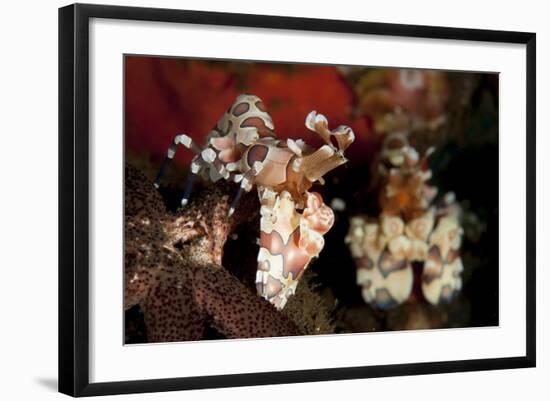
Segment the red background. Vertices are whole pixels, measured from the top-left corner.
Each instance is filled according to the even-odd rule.
[[[321,143],[314,133],[306,129],[304,122],[309,111],[315,110],[327,116],[331,129],[342,124],[351,126],[357,136],[356,143],[349,149],[350,155],[363,156],[372,147],[367,145],[367,138],[371,137],[369,128],[370,124],[366,117],[354,117],[355,99],[352,90],[336,67],[315,65],[298,65],[246,62],[207,61],[188,59],[133,56],[127,56],[125,62],[125,134],[127,151],[148,156],[155,162],[164,157],[167,148],[176,134],[186,133],[202,144],[205,137],[238,95],[242,93],[250,93],[261,97],[273,118],[275,130],[280,138],[300,138],[317,147]],[[192,156],[191,152],[181,150],[176,157],[182,163],[188,163]]]

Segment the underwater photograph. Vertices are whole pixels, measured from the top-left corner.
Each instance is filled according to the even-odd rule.
[[[124,344],[419,330],[499,326],[499,73],[433,70],[390,67],[307,64],[124,55],[124,231]]]

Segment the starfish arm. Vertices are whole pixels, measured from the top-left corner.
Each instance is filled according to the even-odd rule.
[[[149,183],[146,177],[134,168],[126,165],[125,176],[125,246],[124,271],[125,275],[124,292],[124,308],[128,309],[144,300],[152,287],[156,286],[158,279],[158,269],[163,263],[164,254],[159,252],[166,239],[160,219],[166,212],[160,195]]]
[[[194,280],[194,293],[196,301],[210,318],[217,330],[229,338],[273,337],[278,336],[293,336],[302,334],[296,325],[284,315],[280,313],[268,302],[259,297],[221,266],[207,265],[197,269]]]
[[[204,333],[204,318],[193,298],[191,286],[188,282],[190,278],[183,275],[179,273],[164,273],[162,278],[156,287],[152,288],[148,296],[141,306],[143,310],[148,342],[164,342],[198,340],[202,338]]]
[[[140,271],[141,269],[137,268],[127,267],[125,273],[124,298],[124,305],[125,311],[133,306],[141,303],[147,296],[152,286],[157,285],[157,278],[155,274],[149,271]]]

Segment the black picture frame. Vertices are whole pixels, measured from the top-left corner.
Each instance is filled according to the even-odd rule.
[[[534,367],[536,363],[535,276],[536,213],[535,184],[536,68],[536,37],[533,33],[346,21],[164,9],[77,4],[59,8],[59,391],[72,396],[83,396],[258,385],[410,375]],[[91,18],[152,21],[329,32],[524,44],[526,48],[526,64],[527,80],[526,91],[527,199],[526,318],[526,356],[516,357],[435,362],[274,372],[95,383],[89,382],[89,264],[89,174],[89,106],[88,102],[89,90],[88,68],[89,54],[89,23]]]

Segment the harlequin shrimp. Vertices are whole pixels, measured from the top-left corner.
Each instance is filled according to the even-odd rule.
[[[461,243],[460,209],[452,193],[447,193],[439,203],[433,203],[438,190],[427,183],[432,176],[427,161],[433,149],[429,149],[422,158],[409,143],[404,133],[394,133],[387,136],[381,154],[379,167],[383,178],[379,201],[381,211],[378,217],[356,216],[351,219],[349,231],[346,240],[357,267],[357,284],[361,286],[364,301],[380,309],[387,309],[405,302],[411,294],[414,279],[412,262],[422,263],[421,288],[425,299],[432,304],[451,301],[461,288],[462,282],[461,275],[463,268],[459,252]]]
[[[272,119],[260,98],[249,94],[239,95],[208,135],[204,147],[198,146],[191,137],[185,134],[176,135],[155,181],[157,188],[166,168],[174,157],[179,144],[196,153],[191,164],[191,171],[181,201],[182,207],[188,203],[196,177],[201,175],[214,182],[223,179],[240,184],[229,210],[229,215],[233,214],[239,204],[242,193],[257,189],[261,206],[260,235],[256,285],[258,293],[279,309],[283,308],[289,298],[295,291],[299,280],[312,258],[317,257],[324,246],[324,234],[333,226],[334,214],[318,193],[309,191],[315,182],[324,183],[323,176],[333,169],[347,162],[343,152],[355,139],[352,129],[347,126],[340,126],[332,130],[328,129],[328,121],[324,116],[313,111],[306,117],[305,126],[320,136],[325,144],[316,150],[300,139],[281,140],[277,137]]]

